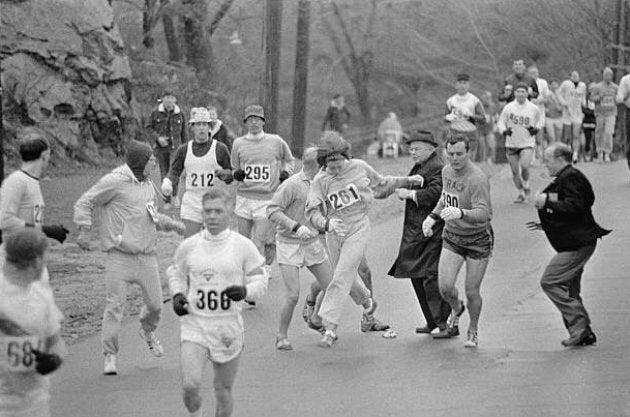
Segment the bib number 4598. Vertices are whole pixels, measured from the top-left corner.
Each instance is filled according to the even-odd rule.
[[[196,307],[200,310],[209,309],[207,310],[214,311],[218,309],[225,310],[230,309],[231,304],[231,300],[223,290],[220,294],[214,290],[205,291],[201,290],[197,290],[197,298]]]

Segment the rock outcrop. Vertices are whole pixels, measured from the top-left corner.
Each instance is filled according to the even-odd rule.
[[[99,163],[103,150],[119,150],[125,136],[136,136],[138,132],[138,119],[131,93],[131,70],[111,6],[107,0],[0,0],[0,54],[2,61],[3,112],[9,132],[18,132],[22,126],[33,125],[47,134],[53,145],[53,150],[59,157],[71,157],[92,163]]]

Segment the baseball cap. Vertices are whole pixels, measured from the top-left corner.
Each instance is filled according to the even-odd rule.
[[[263,107],[259,105],[250,105],[245,108],[243,120],[244,123],[249,117],[254,116],[261,118],[263,121],[265,120]]]
[[[514,91],[515,91],[519,89],[523,89],[527,91],[529,91],[529,85],[523,82],[518,82],[515,86]]]
[[[413,142],[424,142],[429,144],[435,147],[439,146],[438,145],[433,136],[432,132],[424,130],[416,130],[406,141],[407,144],[411,144]]]
[[[461,73],[457,75],[457,81],[469,81],[470,79],[470,75],[465,73]]]
[[[210,113],[207,108],[201,107],[195,107],[191,109],[189,121],[190,124],[199,123],[210,123],[211,120]]]

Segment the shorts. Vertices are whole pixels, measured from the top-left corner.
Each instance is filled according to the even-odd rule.
[[[311,242],[307,243],[301,242],[292,243],[280,241],[277,241],[276,249],[277,263],[287,265],[298,267],[308,267],[321,264],[327,260],[328,258],[325,247],[317,237]]]
[[[197,223],[202,224],[203,220],[202,195],[186,191],[183,195],[181,205],[180,217],[182,220],[186,220]]]
[[[258,200],[250,199],[237,195],[234,213],[238,216],[245,219],[251,220],[263,218],[266,219],[267,217],[266,213],[267,207],[271,201],[267,200]]]
[[[244,343],[244,330],[242,325],[237,318],[208,318],[188,315],[181,318],[181,342],[191,342],[204,347],[208,350],[208,356],[209,360],[215,363],[226,363],[239,356],[243,349]]]
[[[546,119],[545,126],[548,130],[549,129],[553,128],[561,130],[564,124],[562,118],[551,118],[547,117]]]
[[[442,236],[443,241],[442,243],[443,249],[447,249],[465,258],[476,259],[485,259],[491,257],[494,244],[494,235],[492,227],[488,225],[488,229],[472,235],[461,235],[455,234],[444,229]]]
[[[506,155],[509,156],[519,156],[521,152],[521,151],[530,149],[531,150],[535,148],[530,146],[529,146],[527,147],[506,147]]]

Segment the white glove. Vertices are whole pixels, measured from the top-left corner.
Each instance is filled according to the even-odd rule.
[[[408,180],[410,185],[418,185],[421,187],[423,186],[424,182],[424,178],[420,175],[416,175],[418,174],[407,177]]]
[[[445,119],[449,122],[451,122],[457,119],[457,116],[454,114],[451,113],[447,115],[446,114]]]
[[[434,234],[433,233],[432,227],[436,224],[436,220],[430,216],[427,216],[423,222],[422,225],[422,230],[425,237],[430,237]]]
[[[462,211],[458,208],[450,206],[445,208],[441,211],[440,216],[443,220],[447,221],[449,220],[460,219],[463,215]]]
[[[329,226],[328,227],[329,231],[334,232],[340,236],[344,237],[347,232],[347,228],[346,226],[341,219],[336,218],[332,218],[329,222]]]
[[[413,199],[414,193],[414,192],[415,191],[404,188],[398,188],[394,191],[396,192],[399,199],[404,200],[409,199]]]
[[[300,225],[296,232],[297,237],[301,239],[302,240],[307,240],[316,236],[315,232],[314,232],[307,227],[303,225]]]
[[[168,178],[164,178],[164,179],[161,186],[161,190],[165,197],[166,196],[170,196],[173,192],[173,186],[171,180]]]

